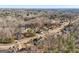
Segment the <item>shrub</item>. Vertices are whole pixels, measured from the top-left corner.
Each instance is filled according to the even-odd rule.
[[[45,49],[44,52],[51,52],[49,51],[57,53],[63,52],[68,53],[74,52],[72,53],[77,52],[79,52],[79,48],[78,50],[75,46],[75,39],[76,33],[72,32],[74,33],[70,33],[67,38],[66,40],[63,36],[58,36],[55,40],[56,41],[52,41],[48,43],[51,45],[46,44],[48,45],[43,44],[46,46],[50,46],[50,47]],[[55,39],[51,39],[53,40]],[[53,46],[52,45],[53,42]],[[57,48],[56,46],[57,44]],[[50,39],[49,38],[49,40],[50,40]],[[51,44],[51,42],[52,42],[52,43]],[[55,43],[55,42],[56,42],[57,43]],[[55,47],[54,45],[55,44]],[[76,50],[77,50],[77,51],[76,52]]]
[[[12,38],[0,38],[0,43],[5,43],[6,44],[14,42],[14,39]]]
[[[29,28],[25,30],[27,31],[24,33],[25,38],[26,37],[31,37],[36,35],[36,33],[34,32],[35,31],[30,28]]]
[[[76,51],[75,44],[75,35],[77,34],[73,33],[70,33],[67,38],[68,39],[65,39],[61,37],[60,36],[58,47],[59,47],[58,50],[62,52],[68,53],[75,52]],[[62,49],[60,48],[65,47]],[[63,44],[60,44],[61,43]]]

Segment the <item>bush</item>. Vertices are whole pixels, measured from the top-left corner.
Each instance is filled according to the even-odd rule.
[[[29,28],[25,30],[27,31],[24,33],[25,38],[26,37],[31,37],[36,35],[36,33],[34,32],[35,31],[30,28]]]
[[[12,38],[0,38],[0,43],[5,43],[6,44],[14,42],[14,39]]]
[[[61,53],[62,51],[63,53],[74,53],[74,52],[79,52],[79,49],[78,49],[75,47],[75,36],[76,36],[76,33],[73,32],[73,33],[70,33],[66,39],[63,36],[59,36],[55,40],[53,39],[52,40],[49,39],[47,42],[49,43],[47,43],[45,41],[46,45],[44,44],[45,46],[49,46],[49,47],[47,47],[44,51],[44,52],[54,52],[54,53]],[[49,40],[50,42],[48,42]],[[54,44],[52,45],[52,44]],[[53,40],[54,40],[54,41]],[[51,42],[52,42],[52,43]],[[55,46],[54,46],[55,45]]]
[[[65,41],[64,37],[63,39],[62,36],[58,39],[59,41],[58,48],[59,46],[58,51],[59,51],[67,53],[75,52],[76,51],[75,44],[75,33],[70,33]],[[60,48],[65,47],[62,49]],[[61,43],[62,43],[62,44],[61,45]]]

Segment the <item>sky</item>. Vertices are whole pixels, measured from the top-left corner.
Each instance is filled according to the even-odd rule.
[[[51,8],[49,9],[54,8],[76,8],[74,9],[79,8],[79,5],[74,6],[76,5],[0,5],[0,8],[45,8],[43,9]]]

